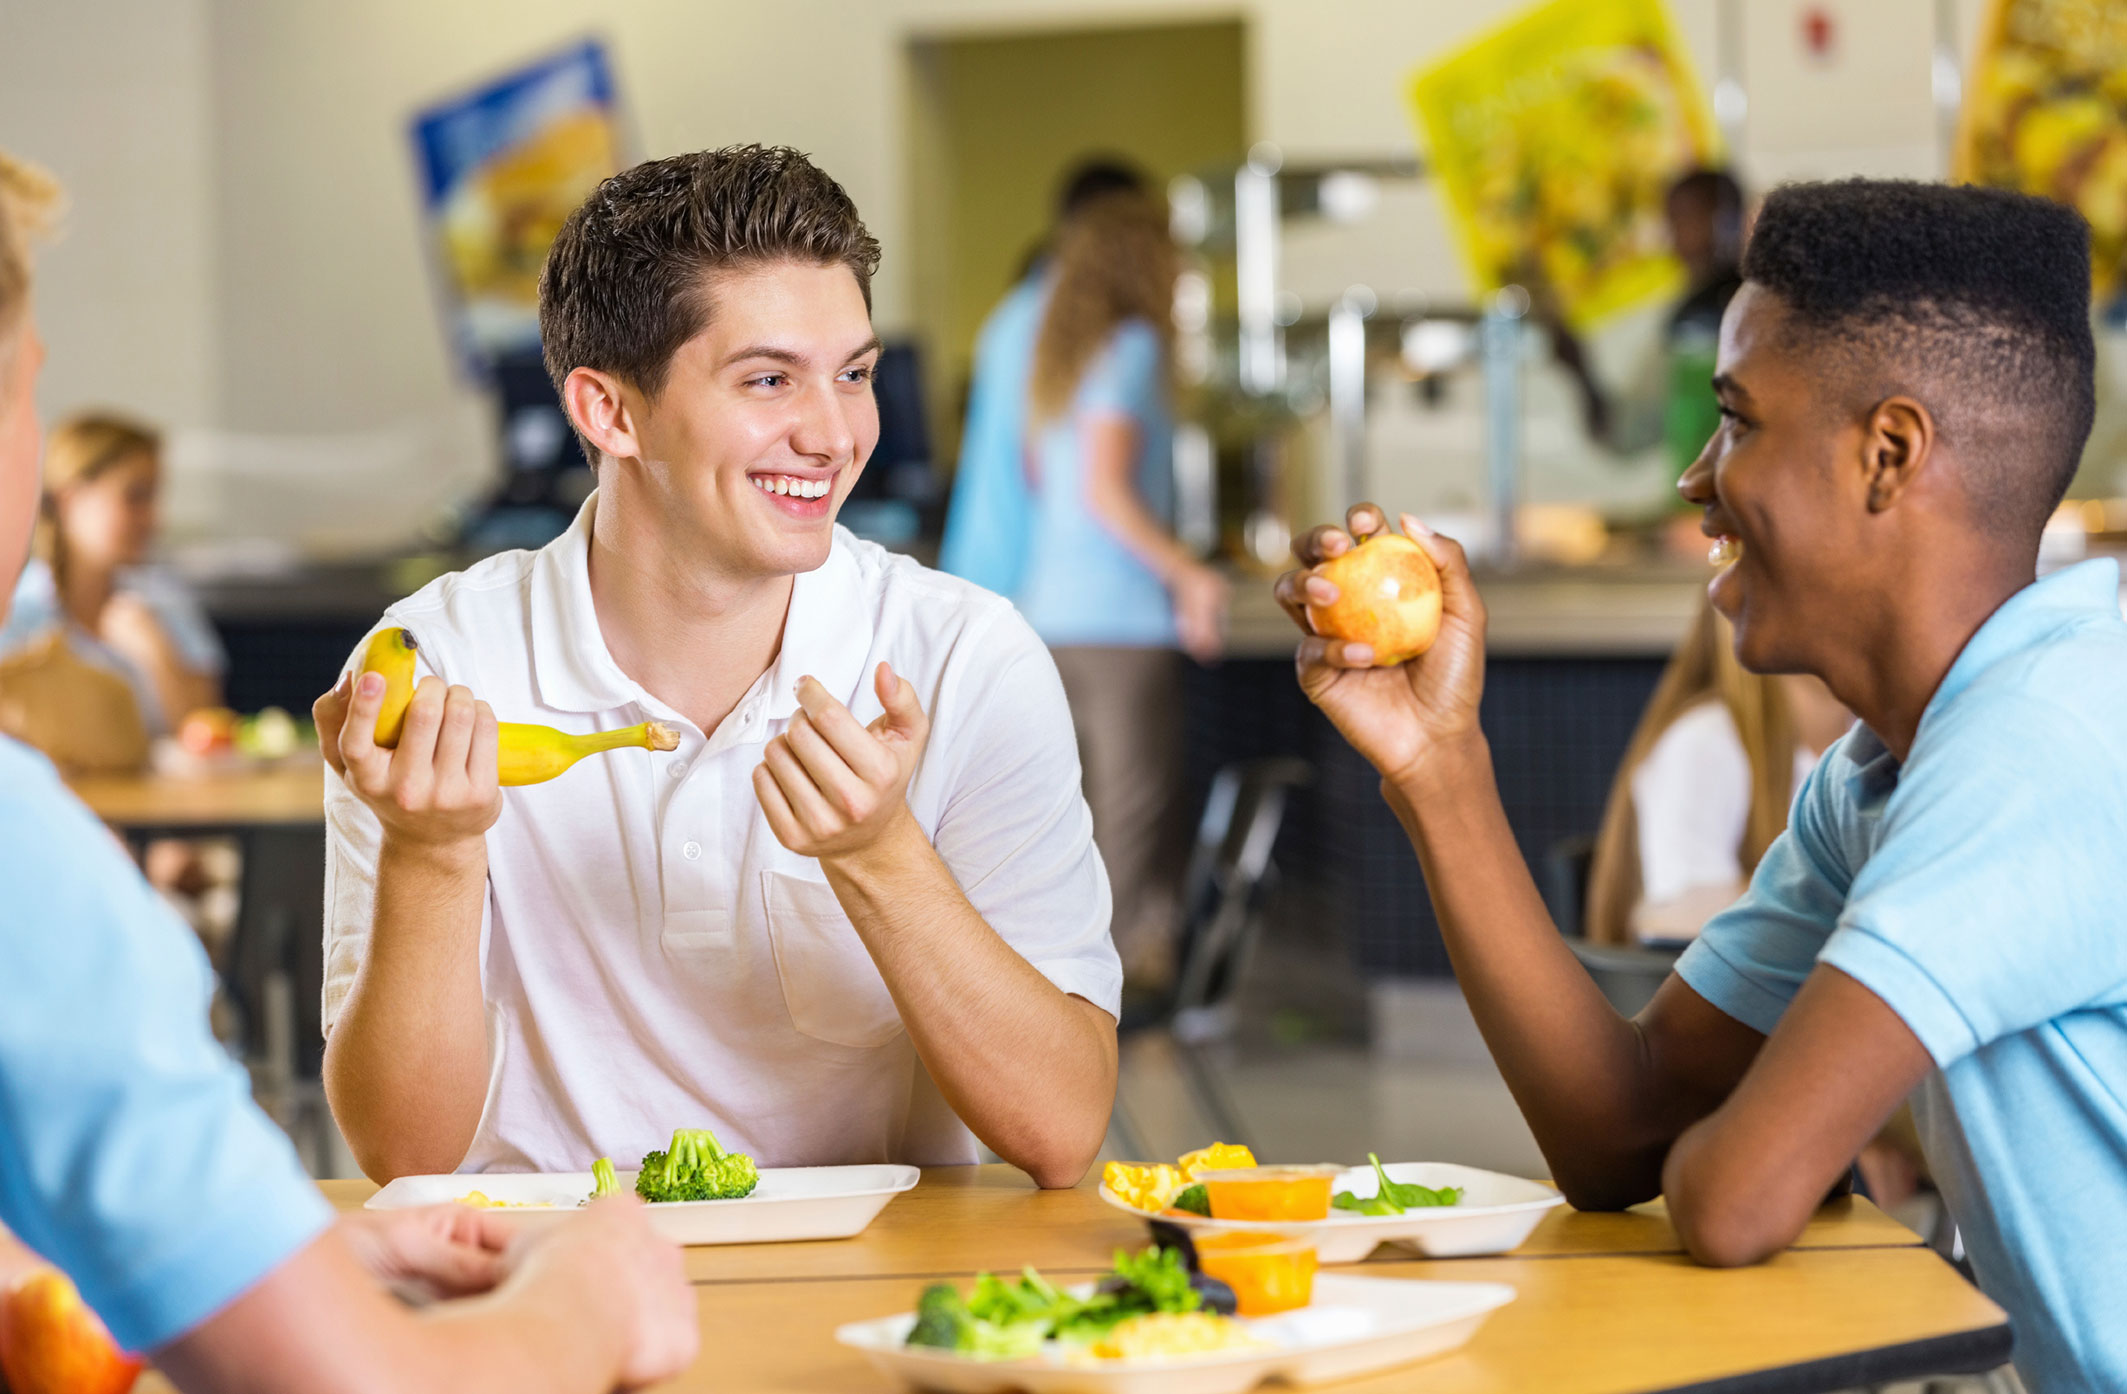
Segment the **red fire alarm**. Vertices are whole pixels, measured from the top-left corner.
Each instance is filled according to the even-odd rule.
[[[1833,16],[1823,5],[1811,5],[1802,11],[1800,30],[1803,47],[1810,58],[1821,61],[1831,59],[1837,38],[1837,24]]]

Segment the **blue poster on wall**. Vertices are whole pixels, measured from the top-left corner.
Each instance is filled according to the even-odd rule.
[[[565,219],[602,180],[621,168],[622,146],[613,77],[605,48],[596,39],[587,41],[416,114],[412,131],[423,180],[424,200],[453,339],[469,369],[484,377],[499,360],[537,347],[537,281],[549,248]]]

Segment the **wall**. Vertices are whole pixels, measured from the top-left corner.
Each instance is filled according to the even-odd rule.
[[[887,247],[875,303],[883,329],[912,327],[917,289],[910,239],[907,44],[913,38],[1240,17],[1247,23],[1250,133],[1304,157],[1405,152],[1413,140],[1400,89],[1412,68],[1520,8],[1521,0],[1187,0],[1144,6],[1112,0],[811,0],[802,6],[744,5],[725,0],[367,0],[357,5],[288,4],[283,0],[0,0],[0,140],[56,166],[76,191],[75,232],[46,261],[45,314],[55,349],[47,406],[108,398],[167,419],[255,432],[356,432],[423,422],[462,422],[479,408],[453,376],[433,302],[404,122],[415,108],[589,31],[610,40],[643,155],[758,138],[802,146],[845,182]],[[1744,0],[1755,98],[1744,165],[1763,174],[1935,173],[1925,80],[1933,0],[1821,0],[1844,34],[1832,63],[1808,72],[1796,55],[1802,0]],[[1462,285],[1430,194],[1404,198],[1347,245],[1294,247],[1295,277],[1453,295]],[[1672,0],[1680,27],[1710,79],[1719,0]],[[1973,33],[1981,0],[1954,0],[1963,33]]]
[[[169,423],[205,423],[219,412],[220,358],[212,329],[215,321],[212,233],[215,181],[208,117],[207,0],[0,0],[0,147],[49,167],[66,185],[71,203],[61,239],[41,252],[38,268],[38,316],[51,353],[39,398],[48,416],[89,405],[113,405]]]

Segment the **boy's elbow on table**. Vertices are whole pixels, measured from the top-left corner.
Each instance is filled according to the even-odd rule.
[[[1705,1148],[1691,1148],[1688,1138],[1680,1143],[1665,1171],[1665,1198],[1670,1217],[1687,1252],[1699,1263],[1713,1267],[1740,1267],[1762,1262],[1794,1242],[1808,1221],[1808,1206],[1796,1210],[1778,1189],[1750,1176],[1747,1167],[1725,1166]]]

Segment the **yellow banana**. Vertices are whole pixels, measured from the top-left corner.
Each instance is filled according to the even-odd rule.
[[[513,723],[500,723],[499,782],[507,787],[541,783],[556,777],[587,756],[609,750],[634,747],[667,752],[678,747],[677,733],[661,722],[644,722],[632,727],[582,735],[568,734],[548,726]]]
[[[661,722],[644,722],[632,727],[580,735],[565,733],[549,726],[515,723],[499,723],[499,782],[508,787],[550,781],[587,756],[609,750],[634,747],[667,752],[678,747],[678,734]],[[373,739],[380,748],[395,748],[403,732],[405,713],[414,691],[414,668],[418,645],[412,633],[400,627],[379,630],[365,649],[361,672],[380,672],[387,684]]]
[[[403,628],[386,628],[374,634],[365,649],[361,673],[376,672],[384,676],[386,687],[373,738],[375,744],[384,748],[395,748],[403,731],[404,716],[414,690],[414,676],[417,645],[412,634]]]

